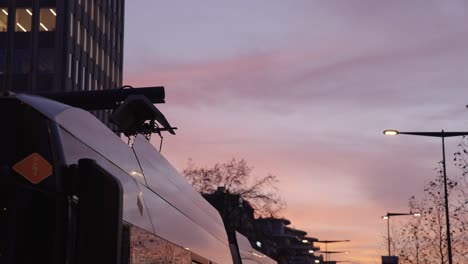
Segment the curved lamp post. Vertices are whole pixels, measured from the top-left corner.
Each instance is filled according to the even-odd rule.
[[[401,134],[404,135],[425,136],[432,137],[438,137],[442,139],[442,153],[443,159],[442,163],[443,165],[444,187],[445,210],[446,222],[447,245],[448,253],[449,264],[453,264],[452,258],[451,235],[450,229],[449,210],[448,202],[447,179],[446,173],[445,150],[445,138],[448,137],[463,136],[468,135],[468,132],[446,132],[442,129],[441,132],[402,132],[395,130],[384,130],[383,132],[385,135],[394,136]]]
[[[388,256],[391,256],[391,245],[390,228],[390,218],[396,216],[407,216],[411,215],[417,217],[421,216],[421,214],[419,213],[388,213],[389,212],[381,218],[387,220],[387,232],[388,250]]]

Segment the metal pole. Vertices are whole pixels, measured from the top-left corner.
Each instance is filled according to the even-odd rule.
[[[391,256],[391,245],[390,230],[390,223],[389,225],[390,218],[387,213],[387,225],[388,237],[387,235],[388,241],[388,256]]]
[[[445,148],[445,137],[442,135],[442,142],[443,162],[443,166],[444,186],[445,206],[446,224],[447,240],[448,254],[449,264],[453,263],[452,259],[451,238],[450,228],[449,209],[448,199],[447,180],[446,169]],[[442,130],[442,134],[444,133],[444,130]]]
[[[327,263],[328,261],[328,251],[327,247],[328,243],[329,242],[325,243],[326,247],[325,260]]]

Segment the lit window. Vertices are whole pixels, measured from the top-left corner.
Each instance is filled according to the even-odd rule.
[[[6,8],[2,8],[0,14],[0,32],[6,32],[7,30],[8,13]]]
[[[31,30],[32,24],[31,26],[32,18],[32,14],[31,10],[27,9],[16,9],[16,18],[15,31],[18,32],[30,32]]]
[[[56,23],[56,13],[54,8],[41,8],[40,11],[40,24],[39,30],[42,31],[55,31]]]

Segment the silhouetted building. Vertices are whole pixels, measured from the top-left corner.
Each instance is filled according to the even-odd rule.
[[[236,242],[236,231],[248,238],[253,249],[257,250],[275,260],[280,264],[314,264],[316,259],[322,263],[323,259],[321,256],[315,256],[314,252],[320,249],[313,244],[319,239],[311,237],[306,237],[307,233],[304,231],[288,227],[291,223],[288,219],[271,217],[254,219],[254,209],[248,202],[244,200],[237,194],[232,194],[223,187],[219,187],[216,191],[210,194],[202,194],[205,199],[214,207],[218,210],[223,220],[230,242]]]
[[[124,22],[124,0],[0,0],[0,91],[5,90],[33,92],[48,91],[66,91],[114,89],[122,86],[123,44]],[[98,117],[102,120],[106,119],[105,112],[99,112]]]
[[[304,231],[288,227],[292,223],[288,220],[283,218],[260,218],[256,220],[256,230],[261,233],[260,242],[270,246],[262,248],[262,252],[273,257],[280,264],[307,264],[315,263],[315,259],[322,261],[322,257],[315,256],[314,252],[320,249],[313,244],[319,239],[305,236],[308,234]]]

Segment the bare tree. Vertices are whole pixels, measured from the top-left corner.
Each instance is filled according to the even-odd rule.
[[[443,264],[448,263],[447,247],[445,210],[442,167],[440,165],[436,170],[437,175],[435,179],[427,183],[424,189],[424,193],[422,197],[418,199],[412,197],[409,203],[410,207],[413,212],[422,212],[422,218],[414,218],[403,223],[397,230],[396,239],[399,243],[395,243],[396,251],[400,258],[401,264],[439,263]],[[447,185],[449,193],[449,206],[451,225],[452,251],[454,263],[468,263],[468,153],[468,138],[463,137],[459,144],[459,151],[455,153],[453,160],[455,164],[461,171],[460,175],[447,179]]]
[[[209,194],[215,192],[220,187],[224,187],[226,191],[231,194],[238,195],[250,203],[255,210],[256,216],[276,216],[286,205],[279,195],[276,186],[279,181],[275,175],[270,174],[263,177],[256,177],[252,175],[253,167],[249,166],[245,159],[237,160],[235,158],[223,163],[217,163],[211,167],[197,167],[190,159],[186,169],[183,170],[183,174],[195,188],[198,192]]]

